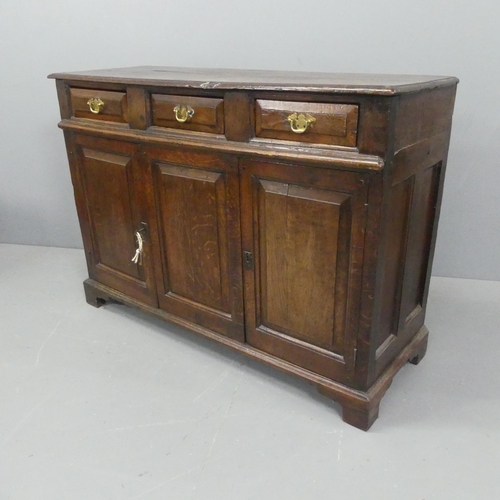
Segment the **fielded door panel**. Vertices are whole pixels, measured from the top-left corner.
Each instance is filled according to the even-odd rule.
[[[137,145],[120,141],[115,141],[83,135],[72,136],[67,133],[66,137],[77,206],[81,225],[90,277],[148,305],[158,306],[149,232],[150,208],[153,204],[151,171],[148,164]],[[133,261],[140,244],[139,239],[142,239],[141,251],[137,258]]]
[[[240,341],[244,341],[241,254],[241,239],[239,217],[239,193],[237,161],[223,156],[152,146],[146,149],[153,166],[158,227],[157,262],[161,264],[162,273],[157,273],[157,284],[160,308],[172,314]]]
[[[245,295],[246,341],[252,346],[315,372],[340,381],[350,378],[354,369],[356,340],[362,271],[365,216],[368,178],[366,174],[294,165],[246,161],[241,163],[242,177],[242,219]]]

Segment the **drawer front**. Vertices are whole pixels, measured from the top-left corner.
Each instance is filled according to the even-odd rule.
[[[105,91],[101,90],[71,88],[71,101],[73,113],[75,117],[123,123],[127,123],[127,98],[124,92]]]
[[[358,106],[347,104],[323,103],[311,103],[284,101],[256,100],[256,137],[295,141],[310,143],[355,147],[356,145],[358,118]]]
[[[218,134],[224,134],[224,108],[222,99],[185,96],[172,95],[152,94],[152,104],[153,124],[157,126]]]

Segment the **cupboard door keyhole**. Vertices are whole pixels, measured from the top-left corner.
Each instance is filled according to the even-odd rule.
[[[251,252],[245,251],[244,250],[243,255],[244,267],[249,270],[252,270],[253,268],[253,255]]]

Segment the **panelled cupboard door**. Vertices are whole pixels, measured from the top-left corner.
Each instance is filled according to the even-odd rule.
[[[156,307],[158,303],[149,235],[149,209],[153,200],[151,172],[148,164],[137,145],[121,141],[115,141],[83,135],[72,136],[67,133],[66,138],[77,207],[81,224],[90,277],[146,304]],[[133,259],[139,246],[138,232],[143,241],[142,253],[136,263]]]
[[[174,315],[240,341],[244,341],[241,254],[241,239],[239,219],[239,193],[237,161],[224,156],[160,147],[148,146],[146,150],[153,167],[158,227],[158,241],[156,262],[161,263],[162,272],[156,274],[160,308]]]
[[[365,174],[306,166],[243,161],[241,165],[242,177],[242,218],[245,294],[246,340],[250,345],[312,371],[339,381],[349,380],[354,372],[356,340],[362,272],[365,212],[369,177]]]

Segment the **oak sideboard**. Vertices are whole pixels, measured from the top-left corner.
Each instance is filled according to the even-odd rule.
[[[367,431],[379,414],[379,405],[395,374],[408,361],[417,364],[425,354],[428,336],[424,318],[445,173],[457,79],[450,77],[311,73],[154,67],[130,68],[54,74],[68,156],[89,275],[84,284],[87,301],[97,307],[110,300],[132,306],[210,338],[262,362],[312,382],[322,394],[340,403],[345,422]]]

